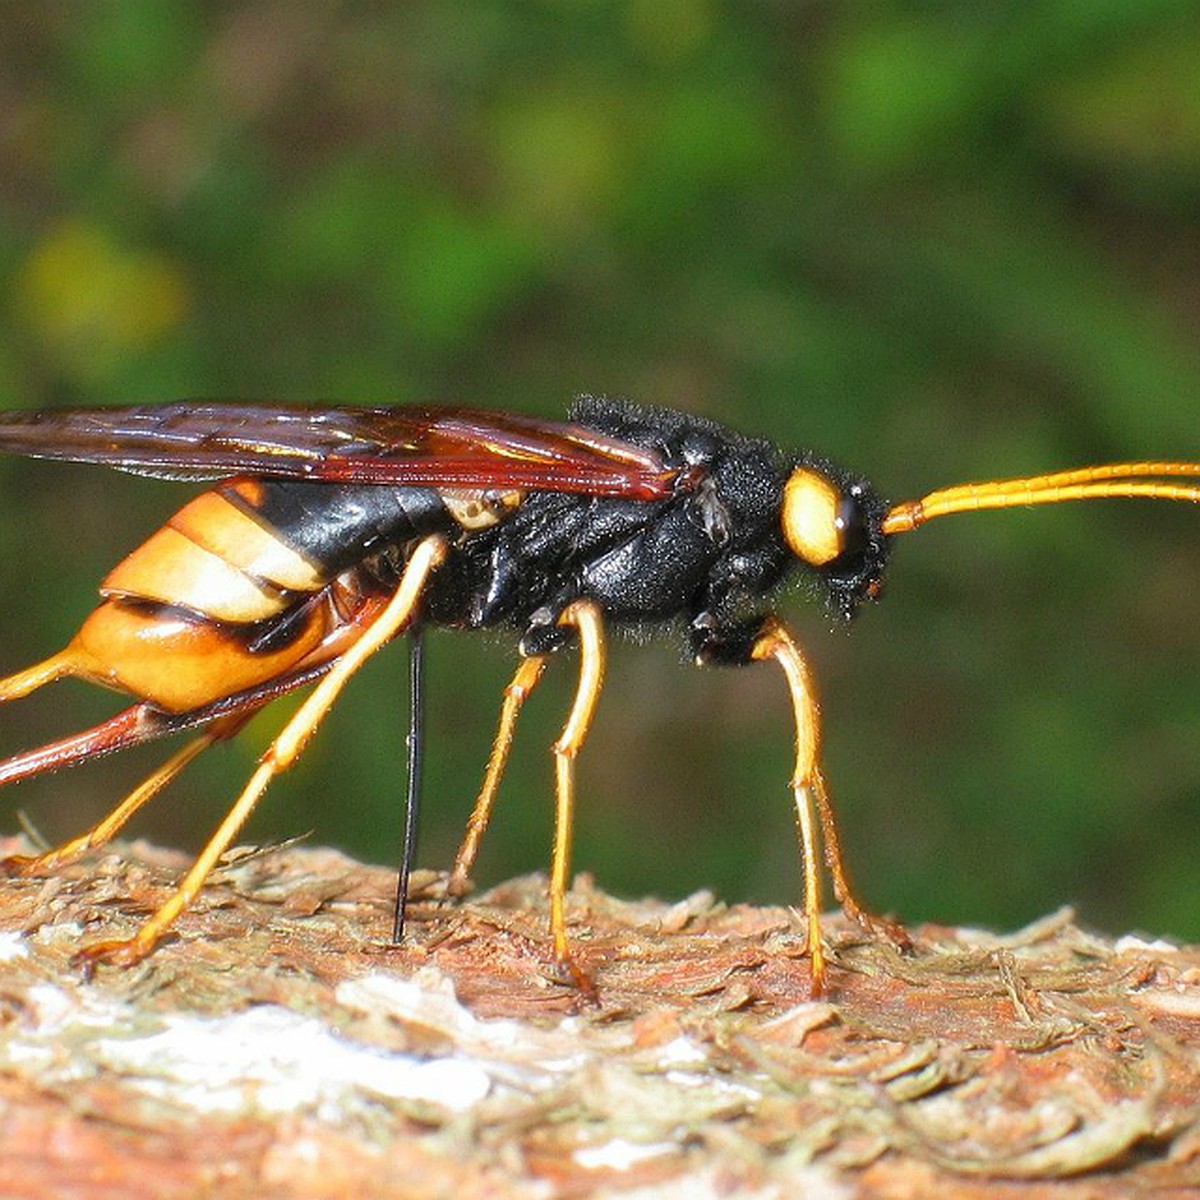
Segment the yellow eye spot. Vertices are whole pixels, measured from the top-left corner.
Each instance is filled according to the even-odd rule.
[[[839,519],[841,496],[839,489],[823,474],[810,468],[800,467],[793,471],[784,488],[782,522],[785,538],[792,552],[804,562],[812,566],[822,566],[837,558],[844,548],[842,523]]]

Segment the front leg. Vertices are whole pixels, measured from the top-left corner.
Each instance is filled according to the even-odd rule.
[[[824,836],[824,859],[832,878],[835,895],[847,915],[871,932],[881,932],[900,945],[908,945],[908,937],[900,927],[871,916],[855,898],[843,861],[835,817],[820,764],[820,708],[811,672],[794,636],[779,618],[772,615],[734,623],[721,623],[712,613],[703,613],[691,623],[691,643],[698,665],[747,665],[754,662],[774,660],[784,672],[792,702],[795,731],[795,762],[791,783],[795,805],[804,872],[804,907],[807,925],[806,946],[812,961],[812,992],[819,995],[825,988],[825,954],[820,931],[821,894],[820,871],[820,838]]]

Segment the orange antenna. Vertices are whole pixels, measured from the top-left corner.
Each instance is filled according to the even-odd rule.
[[[1200,503],[1200,483],[1173,482],[1181,478],[1200,478],[1200,463],[1143,461],[1087,467],[1027,477],[952,486],[937,490],[920,499],[902,502],[892,507],[884,519],[881,530],[887,535],[911,531],[933,518],[959,513],[1082,500],[1121,497],[1139,497]]]

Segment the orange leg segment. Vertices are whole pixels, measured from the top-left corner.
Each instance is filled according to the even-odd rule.
[[[580,671],[575,698],[554,749],[556,789],[556,816],[549,887],[550,919],[556,967],[561,976],[582,990],[592,992],[592,983],[572,959],[566,925],[565,898],[569,883],[574,813],[574,763],[587,737],[602,687],[606,660],[603,617],[599,606],[591,600],[576,600],[561,613],[558,624],[576,629],[580,645]],[[541,654],[522,661],[507,689],[484,781],[447,885],[451,895],[462,895],[469,889],[469,875],[490,816],[508,758],[520,709],[543,676],[547,657]]]
[[[551,926],[556,963],[561,973],[586,992],[594,991],[592,984],[572,959],[566,926],[565,897],[569,882],[574,810],[574,762],[587,737],[603,683],[606,658],[602,611],[593,600],[577,600],[568,606],[559,617],[559,624],[576,628],[580,643],[580,668],[576,695],[560,736],[553,746],[556,781],[556,817],[549,893]]]
[[[231,736],[245,721],[241,717],[232,727],[221,728],[216,724],[188,743],[126,796],[114,810],[88,831],[58,847],[33,857],[13,856],[3,860],[3,868],[25,876],[41,875],[74,861],[89,851],[108,843],[137,811],[169,784],[190,762],[216,741]],[[225,718],[225,725],[229,725],[231,719]]]
[[[0,680],[0,702],[18,699],[49,683],[65,676],[76,674],[79,668],[75,655],[69,647],[46,659]]]
[[[811,672],[795,639],[786,626],[775,617],[766,622],[753,647],[751,657],[758,661],[774,660],[784,672],[792,701],[795,727],[795,764],[791,782],[801,843],[804,874],[804,907],[807,924],[806,947],[811,959],[813,994],[824,992],[826,973],[825,952],[821,937],[820,838],[824,835],[824,858],[833,881],[835,894],[847,915],[868,929],[881,931],[903,946],[908,938],[898,927],[870,916],[855,898],[844,866],[834,813],[820,766],[820,711]]]
[[[148,955],[181,913],[192,902],[216,864],[244,824],[272,780],[295,762],[351,677],[379,649],[411,622],[429,577],[449,552],[446,540],[439,535],[425,538],[413,550],[396,591],[376,619],[331,667],[271,744],[240,795],[175,891],[130,939],[101,942],[85,948],[78,957],[90,968],[100,961],[130,967]]]
[[[546,656],[540,655],[523,660],[505,691],[500,718],[482,785],[446,886],[451,896],[464,896],[470,889],[470,875],[477,856],[481,840],[488,826],[496,797],[509,757],[520,710],[541,679],[546,663]]]

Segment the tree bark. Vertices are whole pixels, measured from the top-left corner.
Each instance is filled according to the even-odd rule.
[[[0,1196],[408,1197],[651,1196],[1064,1197],[1200,1194],[1200,950],[1083,933],[1064,912],[1008,937],[948,928],[917,929],[909,955],[834,916],[828,923],[829,994],[812,999],[802,923],[789,908],[725,907],[704,892],[677,903],[616,901],[581,876],[569,900],[573,948],[597,990],[591,997],[554,979],[542,880],[520,879],[456,905],[436,899],[439,876],[419,876],[407,944],[388,946],[393,875],[330,851],[289,848],[240,856],[222,869],[158,951],[134,969],[103,967],[87,982],[71,959],[90,940],[126,935],[166,895],[184,860],[142,844],[91,857],[44,880],[7,879],[0,893]]]

